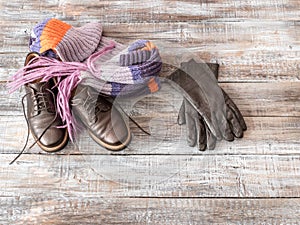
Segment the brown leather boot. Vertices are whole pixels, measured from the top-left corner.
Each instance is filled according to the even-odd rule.
[[[36,82],[25,85],[25,89],[27,94],[26,98],[27,102],[27,117],[30,130],[33,136],[37,143],[43,150],[48,152],[52,152],[60,150],[67,144],[68,140],[68,134],[66,128],[57,128],[57,126],[63,126],[62,122],[59,116],[56,111],[55,102],[55,94],[52,88],[54,85],[54,81],[50,80],[49,82],[42,82],[36,81]],[[29,53],[26,58],[25,65],[29,64],[33,59],[39,56],[37,53]]]
[[[72,107],[72,112],[75,117],[80,120],[87,129],[92,139],[102,146],[109,150],[120,150],[126,147],[129,143],[131,139],[130,131],[121,114],[111,102],[107,100],[108,97],[100,95],[92,88],[88,86],[79,85],[76,90],[74,96],[71,101]]]

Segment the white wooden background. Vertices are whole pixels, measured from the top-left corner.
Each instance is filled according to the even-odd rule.
[[[0,0],[0,31],[0,155],[0,224],[218,224],[298,224],[300,220],[300,40],[300,2],[296,0],[258,0],[238,1],[234,0],[166,1],[161,0],[143,1],[92,1],[66,0],[42,1]],[[31,28],[46,17],[55,17],[76,26],[98,20],[102,21],[105,35],[112,37],[124,43],[138,39],[166,40],[178,43],[194,52],[205,61],[216,62],[221,65],[219,78],[221,85],[232,98],[244,114],[248,129],[243,139],[230,143],[220,142],[214,151],[199,152],[196,148],[187,147],[184,135],[185,127],[176,126],[176,114],[182,98],[167,85],[158,95],[147,97],[135,104],[133,116],[144,128],[153,131],[153,137],[146,137],[131,123],[134,136],[131,146],[123,151],[113,154],[96,145],[85,135],[79,141],[77,146],[70,144],[62,151],[56,154],[48,154],[35,147],[24,155],[12,166],[7,165],[18,153],[25,140],[26,130],[20,102],[24,90],[8,95],[5,85],[9,77],[22,66],[28,49],[27,43]],[[157,125],[163,123],[163,129]]]

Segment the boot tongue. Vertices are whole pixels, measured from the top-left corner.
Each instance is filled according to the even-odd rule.
[[[52,83],[50,79],[48,82],[41,82],[41,79],[38,79],[33,82],[29,83],[28,82],[28,86],[29,86],[36,91],[41,92],[46,92],[44,91],[48,88],[49,89],[52,89],[49,87],[53,84]],[[51,82],[51,85],[50,84]]]
[[[87,91],[88,93],[88,87],[84,86],[78,85],[76,89],[73,92],[73,97],[72,101],[74,104],[78,104],[85,101],[88,96]]]
[[[111,107],[110,108],[110,103],[102,96],[98,93],[91,87],[82,85],[78,85],[74,93],[74,96],[72,100],[72,104],[76,105],[81,104],[94,104],[94,107],[96,111],[108,111]]]
[[[46,83],[35,82],[37,83],[30,83],[27,85],[35,91],[38,92],[43,92],[45,84]]]

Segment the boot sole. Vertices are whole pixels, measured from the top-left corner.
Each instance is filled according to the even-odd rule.
[[[64,148],[68,142],[68,133],[66,130],[63,141],[59,144],[53,147],[48,147],[42,144],[38,139],[38,138],[33,135],[32,135],[34,138],[39,147],[43,150],[50,153],[59,151],[60,150]]]
[[[128,136],[124,142],[119,145],[115,146],[117,145],[111,145],[104,142],[97,137],[90,131],[89,132],[88,130],[89,134],[94,141],[108,150],[113,151],[119,151],[127,147],[131,140],[131,135],[129,127],[127,127],[127,131],[129,135]]]

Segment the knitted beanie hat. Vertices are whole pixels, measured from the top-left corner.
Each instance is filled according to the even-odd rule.
[[[41,53],[45,53],[50,50],[54,51],[59,57],[62,61],[77,62],[81,62],[88,58],[96,49],[101,39],[102,33],[102,27],[100,23],[89,23],[79,28],[75,28],[68,24],[57,19],[52,18],[48,18],[38,24],[33,28],[29,44],[30,51],[33,51]]]

